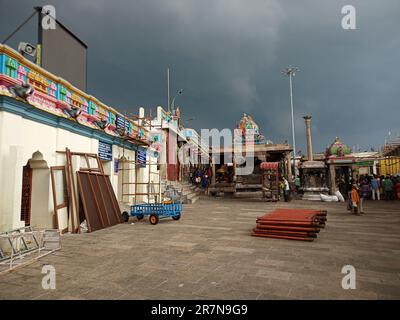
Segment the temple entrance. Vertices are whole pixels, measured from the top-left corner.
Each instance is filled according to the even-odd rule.
[[[21,204],[21,221],[25,221],[25,226],[30,226],[31,218],[31,213],[32,191],[32,169],[28,162],[28,164],[23,167],[22,187]]]
[[[348,194],[351,190],[351,180],[352,172],[351,167],[347,166],[337,166],[335,169],[336,185],[342,195],[346,198],[347,198]]]

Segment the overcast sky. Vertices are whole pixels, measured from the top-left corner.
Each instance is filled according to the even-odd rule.
[[[233,128],[243,112],[252,114],[266,138],[276,142],[291,141],[289,82],[280,72],[286,66],[296,66],[301,69],[294,79],[294,102],[297,147],[305,153],[305,130],[302,115],[313,115],[312,128],[314,151],[322,151],[337,135],[351,147],[358,144],[362,151],[382,145],[390,129],[392,136],[400,134],[400,106],[398,97],[400,90],[400,1],[396,0],[332,0],[328,1],[312,0],[84,0],[55,1],[0,0],[0,41],[30,14],[34,5],[55,4],[57,18],[88,44],[88,92],[116,109],[137,112],[138,106],[155,109],[157,105],[166,105],[166,68],[171,67],[171,95],[181,88],[185,91],[175,102],[181,106],[183,119],[196,118],[187,123],[195,128]],[[357,30],[344,30],[341,25],[341,8],[349,3],[356,8]],[[14,47],[18,41],[29,39],[35,32],[35,22],[31,22],[8,43]]]

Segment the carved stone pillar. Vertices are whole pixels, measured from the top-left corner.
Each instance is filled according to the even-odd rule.
[[[310,116],[304,116],[306,128],[306,135],[307,151],[308,161],[313,161],[313,153],[311,135],[311,121],[312,117]]]
[[[330,189],[332,194],[336,192],[337,191],[336,182],[336,174],[335,167],[332,163],[331,165],[330,163],[329,168],[330,185]]]
[[[291,156],[289,152],[288,155],[286,157],[286,163],[287,169],[288,181],[291,182],[292,180],[292,170],[291,165],[292,167]]]

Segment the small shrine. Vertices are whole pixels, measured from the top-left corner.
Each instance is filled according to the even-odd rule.
[[[221,148],[213,148],[212,153],[213,161],[213,178],[209,187],[209,193],[212,195],[222,194],[236,197],[261,198],[267,201],[278,201],[280,192],[279,185],[280,176],[289,176],[289,156],[292,151],[292,147],[286,143],[282,144],[276,144],[266,138],[261,133],[259,126],[250,115],[243,113],[242,117],[236,124],[234,130],[233,147],[229,145]],[[231,156],[231,161],[226,161],[226,155]]]
[[[334,141],[332,143],[327,149],[326,152],[326,156],[329,157],[333,156],[336,157],[343,157],[352,153],[351,149],[341,141],[339,137],[336,137]]]
[[[333,193],[339,190],[343,196],[346,197],[348,192],[351,191],[351,184],[353,180],[357,179],[358,176],[363,175],[373,175],[375,166],[375,173],[376,171],[376,165],[378,162],[379,156],[379,152],[354,152],[337,136],[326,150],[325,155],[327,164],[329,168],[330,191]]]

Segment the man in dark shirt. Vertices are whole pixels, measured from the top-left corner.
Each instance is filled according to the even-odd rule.
[[[387,175],[383,182],[383,187],[385,194],[385,199],[386,201],[394,199],[393,198],[393,183],[390,177],[388,176]]]

